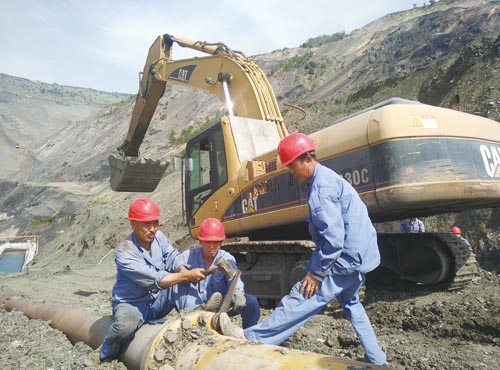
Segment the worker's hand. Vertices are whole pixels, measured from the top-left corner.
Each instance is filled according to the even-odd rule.
[[[304,293],[304,298],[308,299],[313,295],[317,293],[319,287],[320,281],[313,277],[310,273],[306,273],[304,277],[301,282],[301,287],[299,291],[300,293]]]
[[[190,283],[196,283],[200,281],[205,279],[207,277],[203,273],[204,269],[200,268],[196,268],[189,271],[185,266],[181,266],[178,268],[178,272],[172,273],[167,274],[158,284],[160,288],[165,289],[177,284]]]
[[[233,300],[233,306],[235,310],[241,309],[242,308],[246,306],[246,299],[243,291],[239,289],[236,289],[233,295],[232,302]]]
[[[196,283],[201,281],[205,279],[207,276],[205,273],[205,269],[201,268],[193,268],[195,269],[187,270],[188,277],[188,281],[192,283]]]

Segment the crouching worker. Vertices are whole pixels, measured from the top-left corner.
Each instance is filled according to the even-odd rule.
[[[184,265],[189,268],[200,268],[209,271],[217,268],[215,262],[220,256],[232,265],[237,270],[236,260],[231,254],[221,249],[222,244],[226,237],[223,224],[217,218],[207,218],[201,223],[198,238],[201,246],[190,249],[177,256],[177,265]],[[193,309],[199,306],[208,311],[216,312],[220,305],[223,297],[228,290],[231,283],[230,279],[222,272],[208,273],[206,279],[188,284],[180,284],[176,286],[177,293],[177,309]],[[255,296],[244,293],[244,285],[240,278],[232,298],[233,309],[227,313],[231,316],[241,313],[243,329],[252,326],[258,322],[260,315],[260,307]]]
[[[125,349],[133,338],[136,331],[146,322],[153,323],[161,319],[175,307],[175,301],[172,287],[179,283],[197,281],[205,278],[201,269],[188,270],[182,266],[177,272],[175,260],[179,253],[170,243],[164,234],[158,230],[160,217],[159,207],[150,198],[139,198],[131,202],[128,215],[132,231],[117,247],[115,260],[117,268],[117,276],[112,292],[112,301],[113,321],[101,347],[100,354],[100,361],[110,361],[118,357],[121,351]]]

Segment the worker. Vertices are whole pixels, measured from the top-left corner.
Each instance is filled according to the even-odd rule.
[[[159,229],[160,211],[155,202],[148,198],[139,198],[132,201],[129,208],[128,216],[132,230],[128,236],[118,245],[115,258],[117,269],[116,281],[112,290],[112,303],[113,321],[104,339],[99,356],[101,361],[110,361],[118,357],[121,351],[125,349],[133,338],[136,331],[146,322],[153,323],[158,322],[175,307],[175,299],[172,287],[176,284],[186,282],[195,282],[204,279],[203,269],[197,268],[190,270],[183,266],[178,267],[174,262],[179,253]]]
[[[462,233],[461,229],[457,226],[453,226],[450,231],[450,232],[458,237],[466,243],[469,248],[470,251],[472,251],[472,248],[469,242],[463,237],[462,238]]]
[[[183,265],[190,268],[202,268],[208,271],[216,269],[215,260],[222,258],[228,262],[237,270],[236,260],[231,254],[221,249],[222,244],[226,237],[223,223],[215,218],[207,218],[201,223],[198,238],[201,246],[189,249],[182,253],[177,257],[179,265]],[[202,305],[205,310],[216,312],[222,300],[222,296],[226,294],[232,281],[222,272],[216,272],[208,275],[206,279],[198,282],[178,284],[176,288],[178,294],[177,303],[177,308],[190,310]],[[260,307],[257,298],[253,295],[245,294],[243,281],[239,277],[232,299],[233,308],[229,313],[230,317],[241,313],[243,329],[252,326],[258,322],[260,315]]]
[[[417,218],[408,218],[410,219],[405,219],[400,225],[400,229],[402,233],[421,233],[425,232],[425,227],[422,221]]]
[[[298,180],[308,183],[309,229],[312,239],[316,246],[305,269],[306,275],[292,287],[290,293],[283,298],[266,321],[244,330],[232,324],[229,317],[222,313],[219,320],[222,334],[275,345],[279,345],[304,325],[316,314],[322,311],[335,297],[351,322],[365,351],[364,360],[379,365],[386,365],[386,355],[379,345],[373,328],[358,295],[366,273],[375,269],[380,263],[376,232],[367,213],[367,209],[354,188],[344,179],[332,170],[317,162],[315,153],[316,145],[309,136],[301,133],[294,133],[284,138],[279,144],[278,151],[282,164],[288,166],[291,172]]]

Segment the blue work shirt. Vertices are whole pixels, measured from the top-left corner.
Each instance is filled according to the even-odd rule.
[[[407,219],[400,223],[400,231],[404,233],[421,233],[425,232],[425,227],[422,221],[417,218],[412,223],[411,219]]]
[[[136,303],[153,302],[160,292],[159,282],[171,272],[177,272],[177,265],[175,265],[175,258],[180,254],[170,243],[166,237],[161,231],[157,231],[151,245],[149,252],[141,246],[132,231],[119,245],[116,252],[115,260],[117,268],[117,276],[112,292],[112,303]]]
[[[330,169],[318,163],[315,167],[308,191],[309,219],[309,231],[316,247],[306,268],[306,272],[310,272],[314,277],[321,281],[329,274],[351,274],[357,272],[364,274],[376,268],[380,262],[380,255],[377,243],[377,236],[368,214],[367,209],[356,191],[347,181]]]
[[[182,283],[176,285],[177,294],[176,295],[177,309],[192,309],[206,302],[214,292],[219,292],[224,296],[230,286],[231,282],[227,276],[223,272],[218,272],[207,276],[207,278],[197,283]],[[203,257],[203,247],[196,247],[185,251],[178,256],[176,260],[177,265],[184,265],[187,269],[200,268],[207,269]],[[231,254],[223,250],[219,250],[214,259],[209,269],[217,268],[215,262],[220,256],[231,264],[237,270],[236,260]],[[244,285],[240,278],[237,283],[236,288],[244,291]]]

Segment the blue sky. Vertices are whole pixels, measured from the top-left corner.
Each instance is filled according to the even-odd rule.
[[[91,88],[111,92],[138,93],[138,74],[143,68],[149,47],[158,35],[168,33],[174,36],[209,42],[221,41],[231,48],[242,51],[248,56],[269,52],[286,47],[297,47],[309,38],[343,31],[347,33],[387,14],[423,5],[424,1],[406,0],[357,0],[352,1],[328,0],[218,0],[120,0],[0,0],[0,73],[51,83]],[[173,50],[174,60],[196,55],[178,47]]]

